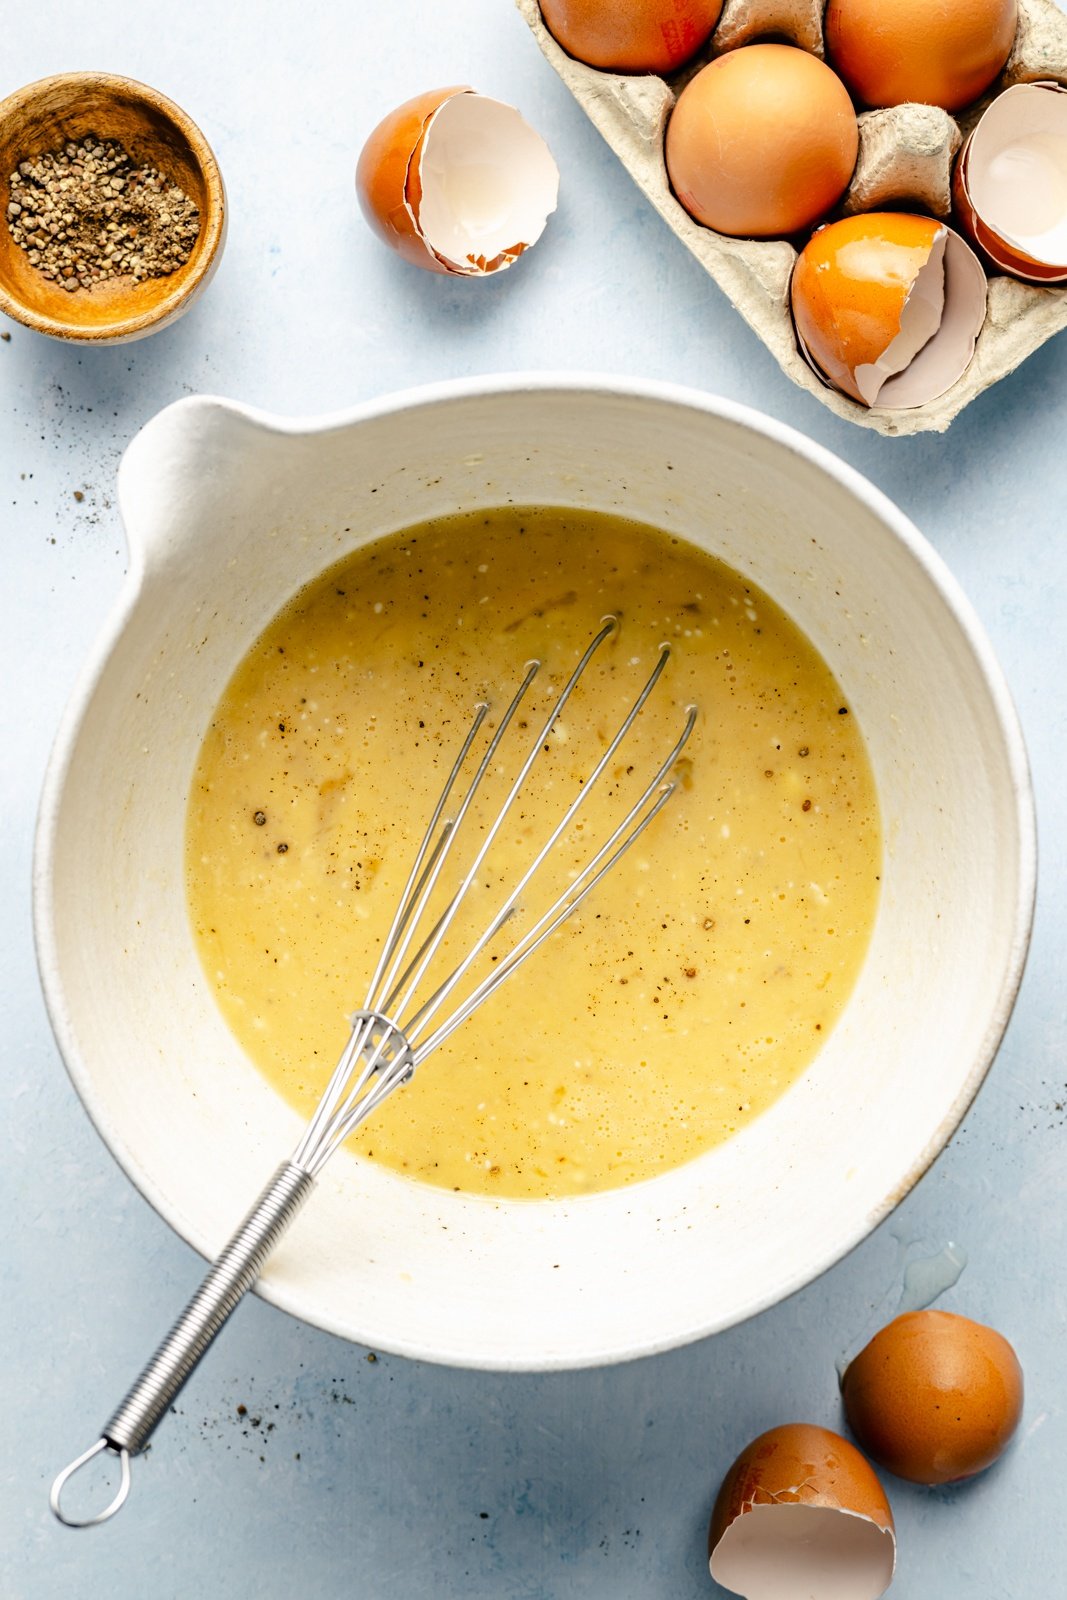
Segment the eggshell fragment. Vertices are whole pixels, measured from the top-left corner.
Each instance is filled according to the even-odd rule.
[[[725,1477],[714,1506],[709,1531],[709,1568],[715,1581],[751,1600],[797,1600],[801,1596],[818,1596],[820,1600],[878,1600],[893,1579],[896,1549],[892,1514],[882,1486],[866,1459],[847,1441],[828,1430],[810,1424],[788,1424],[764,1432],[741,1452]]]
[[[840,391],[868,406],[907,408],[924,404],[945,392],[962,374],[972,357],[986,309],[986,278],[979,262],[962,238],[930,218],[890,212],[852,216],[818,230],[798,257],[791,286],[791,302],[799,347],[813,368]]]
[[[543,140],[513,108],[463,87],[434,90],[406,102],[379,123],[363,147],[356,170],[356,189],[365,218],[384,241],[408,261],[429,271],[475,277],[506,269],[539,238],[558,199],[558,170]]]
[[[953,1313],[928,1310],[902,1315],[881,1330],[849,1365],[841,1385],[848,1422],[866,1450],[897,1476],[926,1485],[949,1483],[981,1472],[1001,1455],[1019,1423],[1023,1400],[1023,1374],[1012,1346],[995,1330]]]
[[[1067,282],[1067,90],[1057,83],[1015,85],[996,98],[982,116],[963,149],[956,167],[954,192],[960,224],[996,268],[1033,283]]]

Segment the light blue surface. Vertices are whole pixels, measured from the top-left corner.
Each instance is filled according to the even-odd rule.
[[[388,6],[188,1],[167,13],[125,0],[102,6],[76,1],[24,9],[5,43],[0,95],[50,72],[92,66],[143,78],[181,102],[213,142],[229,187],[232,229],[220,273],[200,304],[174,328],[135,346],[79,353],[7,324],[0,348],[0,516],[4,561],[2,656],[3,1114],[0,1597],[17,1600],[360,1595],[371,1600],[697,1600],[712,1593],[704,1552],[706,1517],[718,1478],[747,1438],[783,1419],[841,1425],[834,1360],[861,1332],[895,1312],[905,1264],[959,1240],[970,1263],[942,1304],[999,1326],[1014,1340],[1028,1377],[1025,1421],[1008,1459],[972,1486],[929,1493],[889,1480],[901,1548],[895,1597],[1043,1597],[1062,1592],[1067,1159],[1067,1005],[1061,958],[1067,890],[1065,838],[1067,381],[1059,339],[970,407],[945,436],[886,442],[840,421],[791,385],[702,271],[660,223],[546,65],[508,0],[391,0]],[[80,664],[120,584],[126,554],[112,494],[118,455],[138,427],[169,400],[205,389],[292,414],[334,409],[398,386],[482,371],[548,367],[597,369],[684,381],[753,404],[811,434],[870,476],[914,518],[961,579],[998,649],[1023,720],[1036,780],[1042,855],[1035,941],[1017,1012],[987,1086],[945,1155],[888,1223],[820,1282],[748,1325],[676,1354],[610,1370],[551,1376],[482,1376],[369,1356],[250,1299],[137,1466],[133,1501],[111,1527],[79,1534],[55,1526],[45,1504],[52,1473],[91,1440],[199,1275],[200,1263],[133,1191],[91,1129],[63,1072],[40,999],[32,949],[29,886],[34,809],[52,734]],[[403,267],[370,236],[355,208],[351,173],[360,143],[386,109],[428,86],[465,81],[518,105],[547,136],[562,169],[562,203],[538,249],[495,282],[454,282]]]

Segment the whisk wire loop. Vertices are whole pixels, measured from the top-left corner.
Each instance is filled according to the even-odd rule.
[[[489,707],[480,704],[421,841],[363,1008],[353,1016],[350,1036],[330,1082],[292,1160],[314,1174],[369,1115],[570,917],[658,814],[675,789],[666,779],[695,725],[696,709],[688,706],[683,731],[652,779],[606,840],[512,947],[443,1021],[432,1027],[442,1008],[519,907],[521,897],[569,829],[652,694],[670,658],[670,645],[662,643],[656,664],[594,766],[536,854],[464,954],[410,1016],[406,1015],[467,895],[562,712],[596,652],[617,628],[617,619],[608,616],[583,653],[532,740],[519,769],[458,886],[413,953],[409,956],[444,868],[482,782],[495,763],[499,747],[541,665],[533,660],[501,718],[464,792],[459,781]],[[461,797],[453,818],[443,816],[450,798],[457,790]]]
[[[635,721],[662,674],[670,654],[669,645],[661,645],[656,665],[617,731],[547,839],[528,866],[484,931],[446,981],[424,1002],[406,1027],[407,1036],[415,1045],[426,1025],[516,909],[522,895],[573,822],[579,810],[585,803]],[[681,741],[626,818],[594,860],[598,862],[632,821],[673,764],[692,728],[689,724]],[[564,692],[569,693],[588,662],[593,651],[611,631],[606,627],[593,642]],[[561,696],[533,751],[535,756],[562,708],[565,699]],[[587,875],[588,867],[578,874],[571,889]],[[505,962],[500,970],[514,971],[515,967]],[[552,909],[556,910],[562,902],[562,897]]]
[[[476,708],[475,717],[447,778],[417,852],[391,926],[379,956],[367,993],[366,1008],[371,1008],[382,984],[383,976],[399,947],[421,897],[426,879],[439,867],[440,855],[446,848],[455,824],[446,822],[441,836],[435,840],[435,834],[457,780],[466,763],[470,750],[489,711],[488,702],[480,702]]]
[[[456,892],[406,983],[399,1001],[393,993],[383,1003],[391,1014],[402,1016],[411,1001],[522,789],[536,760],[595,653],[617,627],[617,619],[612,616],[604,619],[602,626],[589,644],[551,708],[547,717],[531,744],[510,789],[485,835]],[[521,702],[540,668],[541,662],[530,662],[520,687],[504,714],[460,808],[449,843],[453,842],[478,788]],[[368,998],[368,1007],[376,1002],[373,993]]]
[[[441,917],[408,969],[398,977],[399,967],[409,947],[412,935],[440,877],[444,865],[484,778],[493,765],[497,752],[520,705],[542,664],[535,660],[529,664],[524,678],[502,717],[479,764],[451,825],[448,838],[426,878],[408,925],[408,935],[400,942],[389,974],[382,984],[385,994],[368,991],[367,1007],[377,1005],[394,1015],[402,1015],[467,894],[481,859],[480,854],[464,877]]]
[[[416,1066],[451,1034],[567,920],[657,816],[675,791],[676,784],[662,782],[690,736],[697,717],[697,707],[689,707],[683,733],[657,775],[612,834],[571,883],[502,961],[479,984],[449,1019],[414,1051]],[[636,819],[658,789],[657,799],[640,820]]]

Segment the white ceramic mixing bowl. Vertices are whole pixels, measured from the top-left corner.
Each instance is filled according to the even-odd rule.
[[[631,1188],[562,1202],[487,1202],[405,1180],[342,1151],[262,1278],[259,1292],[306,1321],[384,1350],[482,1368],[534,1369],[604,1363],[674,1346],[741,1320],[803,1285],[857,1243],[909,1190],[957,1125],[993,1058],[1020,982],[1032,913],[1035,855],[1031,794],[1021,732],[989,643],[953,579],[911,524],[863,479],[799,435],[739,407],[665,385],[538,376],[455,383],[374,403],[342,416],[292,423],[206,397],[179,402],[151,421],[132,443],[120,468],[120,498],[130,544],[130,577],[64,722],[42,800],[35,882],[39,960],[54,1028],[76,1088],[117,1160],[165,1219],[203,1253],[213,1255],[296,1138],[301,1124],[238,1049],[217,1011],[194,950],[182,883],[186,796],[201,736],[230,673],[265,624],[301,585],[358,543],[432,516],[510,501],[618,510],[699,543],[756,582],[792,615],[830,664],[867,738],[884,816],[884,889],[869,956],[844,1016],[806,1076],[733,1141],[671,1174]]]

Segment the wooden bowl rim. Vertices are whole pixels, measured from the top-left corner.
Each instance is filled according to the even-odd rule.
[[[221,172],[211,147],[196,123],[176,102],[150,86],[124,75],[104,72],[82,71],[49,75],[18,88],[0,101],[0,127],[15,108],[23,108],[39,94],[59,86],[69,89],[90,88],[109,96],[121,93],[144,104],[170,121],[187,141],[193,161],[202,175],[205,194],[201,230],[191,262],[177,271],[174,289],[149,309],[95,326],[46,315],[10,294],[0,281],[0,312],[42,334],[78,342],[112,343],[149,331],[172,319],[181,305],[196,293],[213,268],[224,236],[225,192]]]

